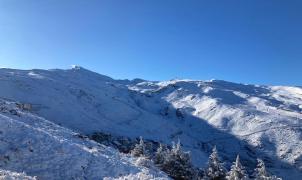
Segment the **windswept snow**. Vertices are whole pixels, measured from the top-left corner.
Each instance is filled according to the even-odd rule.
[[[302,143],[301,139],[302,115],[302,89],[298,87],[246,85],[217,80],[205,81],[181,80],[175,80],[160,82],[146,81],[138,79],[132,81],[126,80],[117,80],[92,72],[77,66],[69,70],[27,70],[0,69],[0,97],[13,101],[32,104],[31,112],[54,123],[82,133],[89,134],[100,131],[120,136],[135,138],[143,135],[144,138],[169,144],[180,139],[185,149],[192,152],[194,164],[198,166],[204,166],[211,149],[215,144],[225,161],[231,163],[239,152],[243,165],[250,169],[254,169],[257,157],[263,158],[271,171],[279,176],[291,179],[295,179],[302,176]]]

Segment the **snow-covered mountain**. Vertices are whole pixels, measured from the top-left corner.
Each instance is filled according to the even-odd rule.
[[[37,128],[37,133],[42,129],[48,133],[54,133],[53,127],[60,128],[68,128],[74,131],[88,135],[98,131],[114,135],[135,138],[142,136],[147,139],[168,144],[179,139],[186,150],[191,151],[194,164],[201,167],[205,165],[210,151],[215,144],[228,167],[239,153],[243,162],[250,170],[254,168],[257,156],[264,159],[270,171],[286,179],[296,179],[302,176],[302,145],[301,138],[302,116],[302,88],[296,87],[247,85],[216,80],[208,81],[176,80],[161,82],[154,82],[137,79],[131,81],[127,80],[117,80],[92,72],[80,67],[75,67],[68,70],[22,70],[0,69],[0,97],[10,101],[22,103],[31,111],[31,117],[35,113],[40,120],[44,118],[58,125],[45,126]],[[97,147],[96,152],[81,150],[89,156],[104,156],[99,152],[108,153],[107,148]],[[30,123],[15,119],[16,127],[20,123]],[[17,133],[13,137],[24,137],[22,133]],[[32,130],[34,123],[31,121],[28,131]],[[7,170],[17,171],[21,169],[11,167]],[[65,157],[71,161],[77,161],[78,157],[74,156],[75,160]],[[5,122],[5,118],[1,117],[0,122]],[[9,117],[7,123],[13,121]],[[61,162],[54,160],[53,164]],[[72,141],[81,141],[68,138]],[[76,164],[71,168],[77,168]],[[27,137],[35,139],[38,137]],[[68,131],[70,137],[72,133]],[[81,162],[85,160],[81,157]],[[129,162],[127,158],[123,160]],[[31,175],[36,173],[27,173]]]

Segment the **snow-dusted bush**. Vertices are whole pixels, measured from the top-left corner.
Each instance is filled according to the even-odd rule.
[[[246,173],[245,168],[241,165],[239,156],[238,154],[236,160],[233,164],[230,171],[227,174],[227,179],[230,180],[246,180],[248,179],[248,175]]]
[[[281,180],[281,178],[279,178],[273,175],[269,175],[271,174],[268,172],[267,172],[264,161],[260,159],[257,159],[258,163],[254,173],[254,176],[256,180]]]
[[[106,177],[102,179],[104,180],[171,180],[165,175],[161,173],[155,174],[151,174],[147,169],[143,169],[143,171],[142,172],[134,173],[129,174],[124,176],[123,175],[118,177]]]
[[[142,137],[140,137],[140,139],[139,143],[135,145],[134,149],[131,151],[131,155],[135,156],[133,157],[137,157],[144,156],[146,154],[145,147],[145,145]]]
[[[140,157],[139,156],[135,162],[136,167],[137,166],[141,166],[145,167],[150,168],[154,165],[153,164],[151,160],[143,156]]]
[[[204,172],[204,179],[208,179],[215,180],[225,179],[226,177],[226,169],[224,167],[223,163],[220,161],[218,153],[216,147],[214,147],[212,151],[212,153],[209,158],[207,167]]]

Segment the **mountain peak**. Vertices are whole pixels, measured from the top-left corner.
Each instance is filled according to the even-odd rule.
[[[86,69],[78,65],[71,65],[72,70],[77,70]]]
[[[73,73],[80,74],[78,75],[83,75],[87,77],[87,76],[93,79],[102,78],[104,80],[108,81],[112,81],[113,79],[105,75],[100,74],[91,70],[90,70],[78,65],[74,65],[70,66],[73,67],[67,71],[69,71]]]

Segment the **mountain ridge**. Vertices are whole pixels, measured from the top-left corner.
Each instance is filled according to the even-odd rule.
[[[234,83],[221,80],[206,81],[186,80],[157,81],[133,80],[116,80],[78,67],[70,70],[29,70],[25,71],[0,69],[0,97],[31,104],[33,112],[63,126],[82,133],[90,134],[98,131],[135,138],[140,136],[167,144],[180,138],[185,149],[192,152],[194,164],[198,166],[204,166],[210,149],[216,145],[225,160],[230,161],[239,153],[246,164],[254,164],[257,156],[266,158],[266,163],[270,166],[270,170],[283,177],[289,174],[292,178],[301,176],[302,165],[301,161],[302,147],[301,141],[302,99],[302,89],[298,87],[280,86],[268,86]],[[230,148],[229,144],[234,144]]]

